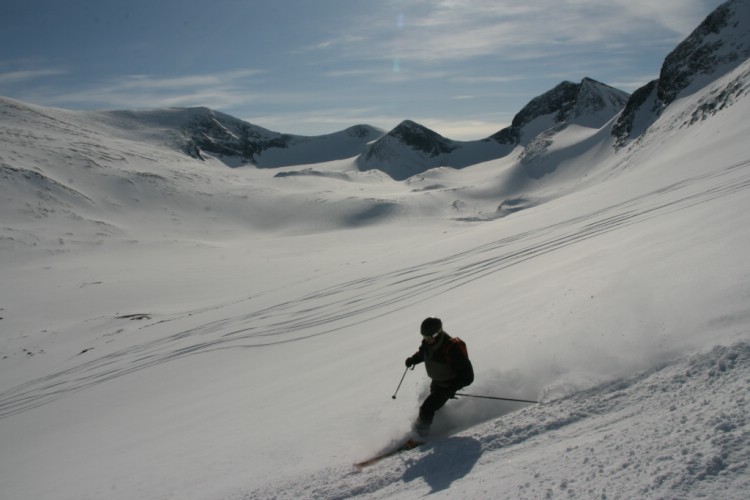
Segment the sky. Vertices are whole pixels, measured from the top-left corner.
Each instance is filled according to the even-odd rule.
[[[523,2],[504,0],[276,0],[270,1],[198,0],[4,0],[0,5],[0,95],[31,103],[71,109],[138,109],[207,106],[277,132],[305,135],[329,134],[357,124],[368,124],[388,130],[409,118],[455,140],[481,139],[503,129],[527,102],[565,80],[578,82],[587,76],[630,93],[657,76],[665,56],[723,1],[719,0],[530,0]]]

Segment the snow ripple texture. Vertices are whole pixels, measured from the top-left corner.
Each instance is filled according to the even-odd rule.
[[[750,459],[750,427],[748,423],[748,383],[750,379],[750,344],[742,342],[731,346],[718,346],[705,353],[686,358],[660,368],[510,414],[379,463],[361,473],[344,468],[329,468],[250,492],[238,493],[231,498],[246,500],[266,498],[414,498],[416,494],[430,494],[435,498],[449,498],[460,492],[462,498],[538,499],[543,498],[703,498],[744,499],[750,485],[747,470]]]

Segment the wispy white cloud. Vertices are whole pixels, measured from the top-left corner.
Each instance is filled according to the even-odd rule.
[[[302,46],[291,52],[302,54],[326,50],[342,46],[346,46],[368,41],[368,37],[357,33],[341,33],[330,38],[308,45]]]
[[[49,104],[92,108],[102,106],[108,107],[139,108],[183,106],[206,106],[214,108],[226,108],[245,104],[261,98],[259,94],[251,92],[252,78],[265,74],[265,70],[251,69],[241,69],[215,74],[196,74],[177,77],[161,77],[153,75],[133,75],[96,82],[71,90],[64,88],[50,89],[46,87],[37,88],[33,101]]]
[[[704,0],[662,0],[658,2],[651,0],[612,0],[626,15],[629,20],[646,19],[651,21],[665,30],[670,31],[681,38],[687,35],[695,29],[697,25],[716,6],[716,2],[711,2]]]
[[[38,69],[34,70],[19,70],[0,73],[0,85],[5,84],[17,84],[30,81],[36,81],[43,78],[66,74],[66,71],[55,69]]]
[[[352,58],[398,58],[415,62],[433,63],[440,61],[463,60],[491,55],[501,58],[538,58],[558,54],[568,54],[584,50],[589,51],[598,44],[611,44],[633,39],[635,33],[641,41],[675,43],[696,26],[696,19],[708,9],[703,0],[666,0],[659,2],[648,0],[614,0],[608,3],[597,0],[530,0],[521,4],[513,0],[436,0],[429,2],[416,2],[405,4],[401,1],[383,2],[379,11],[392,14],[381,15],[367,25],[355,23],[347,30],[343,29],[339,40],[327,39],[324,48],[340,50]],[[401,25],[395,29],[395,12],[400,12]]]
[[[515,75],[493,75],[489,76],[471,75],[451,75],[450,79],[452,82],[466,84],[498,84],[524,80],[529,77],[519,74]]]
[[[162,77],[151,75],[132,75],[127,77],[116,86],[123,89],[153,89],[157,90],[162,89],[178,89],[189,88],[196,89],[219,86],[225,86],[242,81],[247,78],[257,76],[267,72],[263,70],[242,69],[216,74],[206,74],[188,75],[177,77]]]
[[[164,59],[164,75],[153,74],[154,66],[123,60],[123,65],[98,65],[95,59],[81,61],[80,54],[54,60],[56,67],[72,68],[69,72],[50,68],[49,60],[15,58],[15,65],[0,60],[0,93],[38,104],[78,108],[136,108],[204,106],[225,111],[273,130],[301,134],[326,133],[364,122],[389,130],[406,117],[424,124],[450,138],[481,138],[503,127],[530,99],[561,81],[591,77],[630,92],[657,76],[659,61],[722,0],[535,0],[383,0],[334,11],[320,3],[321,19],[286,34],[283,45],[253,43],[253,33],[245,34],[248,50],[229,58],[220,46],[210,46],[204,39],[198,48],[206,53],[224,54],[201,65],[210,70],[179,75],[186,67],[195,69],[195,64],[174,64],[174,57]],[[285,26],[292,22],[285,11],[272,22]]]

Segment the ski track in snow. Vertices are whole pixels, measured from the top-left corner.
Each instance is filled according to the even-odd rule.
[[[502,238],[455,255],[376,276],[350,281],[243,315],[212,322],[104,356],[68,369],[25,383],[0,394],[0,419],[47,403],[64,396],[155,365],[216,349],[239,348],[258,348],[281,343],[294,342],[347,329],[383,315],[432,298],[528,260],[646,220],[747,191],[750,186],[750,175],[746,168],[750,163],[747,160],[660,187],[640,196],[552,225]],[[158,321],[172,321],[180,317]]]
[[[314,498],[433,499],[746,499],[750,490],[750,265],[745,255],[749,240],[750,160],[748,153],[748,1],[735,0],[731,23],[721,29],[726,10],[666,60],[659,81],[641,88],[641,100],[623,108],[631,122],[614,121],[615,108],[560,122],[535,99],[529,126],[512,132],[525,142],[486,163],[466,151],[403,183],[381,172],[359,171],[358,146],[342,156],[338,139],[269,153],[264,166],[302,163],[272,172],[196,148],[202,161],[186,156],[180,145],[193,138],[183,126],[186,118],[216,119],[212,110],[105,113],[56,110],[0,98],[0,202],[5,216],[0,232],[4,284],[0,315],[5,382],[0,390],[0,495],[3,499],[166,498],[253,500]],[[430,382],[425,374],[411,376],[394,402],[389,398],[404,346],[417,342],[415,323],[434,311],[467,337],[478,377],[467,393],[534,398],[543,403],[528,405],[461,396],[440,411],[427,445],[389,457],[361,471],[352,465],[403,439]],[[405,159],[400,176],[424,159],[407,141],[397,141],[391,157]],[[675,99],[663,108],[657,85],[689,75],[694,83],[670,82]],[[215,121],[220,144],[239,122],[227,116]],[[317,164],[325,152],[342,160]],[[478,142],[483,159],[491,143]]]
[[[750,378],[750,344],[740,343],[724,346],[624,379],[599,386],[544,405],[534,406],[477,426],[458,435],[436,439],[432,443],[384,460],[360,472],[336,466],[276,483],[271,487],[233,494],[232,500],[311,498],[341,499],[350,498],[412,498],[426,494],[438,498],[485,498],[522,499],[557,498],[702,498],[744,499],[750,485],[746,470],[750,464],[750,400],[747,389]],[[482,488],[500,483],[508,487],[503,491]],[[470,471],[472,487],[461,484]]]

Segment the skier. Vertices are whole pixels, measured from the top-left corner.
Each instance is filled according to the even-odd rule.
[[[419,416],[414,425],[414,431],[423,436],[428,433],[436,411],[443,407],[448,400],[454,398],[457,391],[471,384],[474,379],[473,367],[468,357],[465,343],[457,337],[451,337],[443,329],[442,321],[435,317],[428,317],[422,323],[420,328],[423,341],[416,353],[406,359],[405,364],[408,369],[424,361],[428,376],[432,379],[429,395],[420,407]]]

